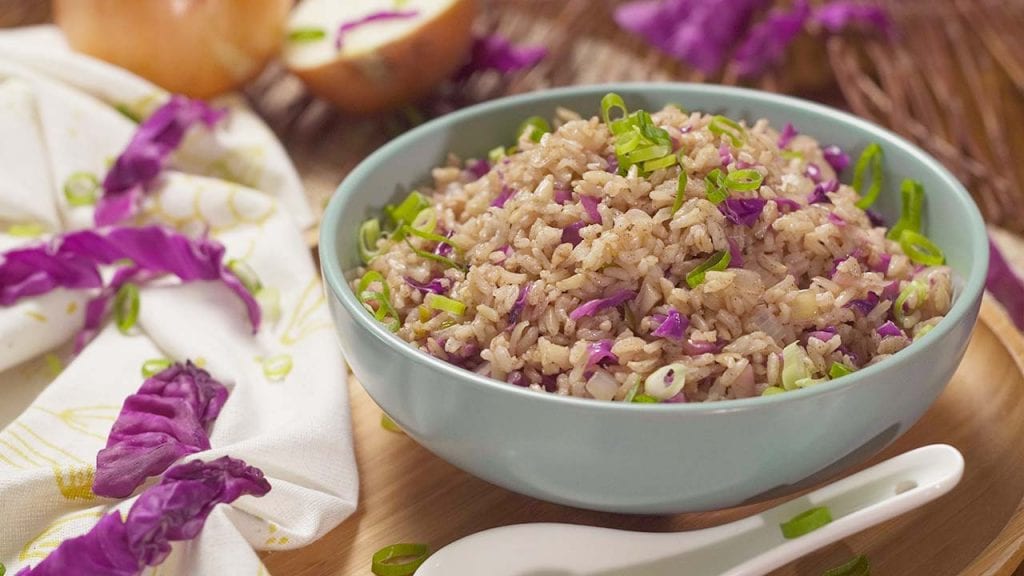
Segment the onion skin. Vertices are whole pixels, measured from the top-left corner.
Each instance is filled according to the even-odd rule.
[[[371,52],[344,58],[340,57],[315,67],[299,67],[289,65],[289,69],[304,82],[311,92],[349,113],[370,113],[389,110],[414,101],[428,94],[441,82],[450,76],[467,61],[472,43],[471,27],[478,11],[477,0],[458,0],[446,10],[420,25],[412,32]]]
[[[54,17],[73,49],[127,69],[170,91],[196,98],[209,98],[233,89],[257,75],[281,47],[287,18],[292,5],[292,0],[53,0]]]

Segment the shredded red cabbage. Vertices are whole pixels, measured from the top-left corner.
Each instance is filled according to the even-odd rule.
[[[845,227],[847,223],[842,217],[837,214],[833,212],[828,212],[827,219],[834,224],[839,227]]]
[[[812,331],[806,334],[807,338],[813,337],[823,342],[827,342],[839,334],[835,327],[829,326],[822,329]]]
[[[181,457],[210,448],[207,428],[218,415],[228,396],[228,388],[189,362],[184,366],[176,363],[145,381],[138,391],[125,400],[120,413],[109,434],[106,445],[97,455],[93,491],[96,495],[113,498],[123,498],[128,496],[149,477],[160,474]]]
[[[450,243],[444,242],[438,242],[433,252],[434,254],[445,257],[450,257],[454,249]],[[453,235],[455,231],[449,231],[443,236],[447,239],[450,239]]]
[[[683,339],[685,331],[689,326],[689,320],[683,316],[674,308],[669,308],[665,315],[654,315],[653,319],[660,322],[657,328],[652,332],[652,336],[679,341]]]
[[[512,188],[502,183],[501,191],[499,195],[492,201],[491,206],[501,208],[503,208],[509,199],[517,192]]]
[[[900,285],[899,281],[893,281],[886,285],[881,294],[881,298],[887,300],[894,300],[898,297],[900,290]]]
[[[582,241],[582,238],[579,232],[583,227],[587,226],[586,222],[578,221],[569,225],[562,230],[561,241],[563,243],[571,243],[574,247]]]
[[[398,11],[387,11],[385,10],[372,13],[364,17],[351,21],[342,23],[337,30],[335,37],[335,49],[340,50],[343,45],[343,40],[345,35],[353,30],[368,24],[381,21],[398,20],[404,20],[417,17],[420,12],[416,10]]]
[[[877,272],[884,274],[887,272],[891,261],[892,255],[884,252],[878,255],[878,262],[871,265],[871,270]]]
[[[606,171],[613,174],[618,172],[619,168],[619,163],[617,155],[612,154],[607,157],[607,166]]]
[[[104,178],[103,185],[104,193],[96,204],[94,217],[97,227],[114,224],[134,215],[147,185],[155,179],[164,168],[170,156],[178,147],[191,126],[201,123],[210,129],[227,114],[227,110],[214,110],[201,100],[192,100],[182,96],[175,95],[140,124],[137,131]]]
[[[762,213],[767,201],[760,198],[728,198],[718,205],[719,209],[727,219],[735,224],[741,225],[749,227],[754,225]]]
[[[751,27],[743,41],[736,50],[734,57],[738,73],[743,76],[755,76],[782,60],[788,48],[804,29],[810,15],[810,8],[805,0],[797,0],[791,10],[774,9],[769,12],[762,21]],[[796,134],[794,129],[787,139],[785,132],[779,140],[779,147],[783,149]]]
[[[676,403],[684,403],[688,402],[684,392],[680,390],[680,392],[673,396],[669,398],[662,401],[661,403],[667,403],[665,404]]]
[[[904,335],[903,331],[899,328],[890,320],[889,320],[877,328],[876,332],[882,337],[897,336],[902,336]]]
[[[143,227],[113,227],[79,231],[53,237],[48,243],[5,253],[0,264],[0,305],[8,306],[25,297],[38,295],[59,288],[78,289],[95,288],[103,285],[98,267],[113,265],[123,260],[130,260],[130,264],[118,270],[111,282],[87,307],[85,332],[93,332],[100,326],[107,311],[107,304],[120,285],[129,280],[137,280],[140,273],[149,278],[164,274],[173,274],[183,281],[218,280],[231,289],[245,303],[253,331],[259,330],[260,308],[254,297],[223,262],[224,246],[209,238],[192,239],[162,226]]]
[[[823,148],[823,154],[825,159],[837,174],[840,173],[848,167],[851,161],[849,155],[836,145],[829,145]]]
[[[728,266],[730,268],[742,268],[744,264],[743,254],[736,239],[730,237],[727,240],[729,245],[730,259]]]
[[[528,386],[529,382],[527,381],[523,372],[519,371],[513,371],[507,375],[506,381],[511,384],[517,386]]]
[[[882,227],[886,225],[886,222],[883,216],[879,213],[872,209],[866,209],[865,212],[872,226],[878,227]]]
[[[599,224],[603,222],[600,212],[597,210],[601,200],[595,197],[586,195],[580,195],[580,202],[583,207],[592,221]]]
[[[509,328],[514,327],[518,322],[522,313],[525,308],[527,298],[533,284],[527,283],[520,288],[520,292],[509,313],[508,320],[508,324]]]
[[[862,27],[870,30],[874,29],[886,34],[891,34],[892,30],[891,23],[884,8],[877,6],[854,1],[834,0],[814,9],[813,20],[832,33],[838,33],[849,27]]]
[[[1008,315],[1019,329],[1024,330],[1024,283],[1007,261],[995,242],[989,239],[990,258],[986,281],[986,288],[1004,307]]]
[[[787,122],[784,126],[782,131],[778,139],[777,144],[780,149],[786,148],[799,133],[799,132],[791,122]]]
[[[572,190],[565,185],[557,184],[554,189],[554,199],[557,204],[563,205],[572,200]]]
[[[619,359],[611,350],[615,342],[610,339],[604,339],[597,342],[591,342],[586,347],[588,355],[587,366],[605,366],[609,364],[617,364]]]
[[[547,49],[542,46],[515,46],[507,39],[495,34],[474,38],[470,60],[455,76],[455,80],[463,80],[475,73],[491,70],[506,74],[533,67],[547,56]]]
[[[409,276],[405,276],[404,281],[411,287],[424,293],[445,294],[450,287],[447,278],[435,278],[426,283],[417,281]]]
[[[480,159],[469,159],[465,165],[465,171],[473,176],[477,180],[486,175],[491,169],[491,165],[488,160]]]
[[[19,571],[18,576],[138,576],[148,566],[157,566],[171,553],[171,542],[192,540],[202,530],[206,519],[216,505],[231,503],[242,495],[263,496],[272,489],[260,470],[240,460],[225,456],[209,462],[196,460],[170,468],[158,484],[143,491],[133,505],[123,521],[118,510],[107,514],[85,535],[65,540],[37,566]]]
[[[772,200],[776,203],[780,212],[785,213],[801,210],[801,205],[797,201],[787,198],[783,198],[779,197]]]
[[[858,312],[863,316],[866,316],[879,304],[880,300],[879,295],[869,291],[864,299],[851,300],[845,307],[852,309]]]
[[[708,353],[719,353],[724,346],[724,343],[718,342],[696,341],[692,340],[686,340],[682,343],[681,348],[684,353],[691,356],[700,355]]]
[[[813,163],[809,163],[805,170],[805,175],[810,179],[816,184],[820,183],[822,179],[822,174],[820,169],[817,165]]]
[[[831,203],[831,201],[827,194],[836,192],[839,188],[839,183],[835,180],[830,180],[815,185],[815,186],[812,192],[808,197],[808,204],[823,203]]]
[[[606,298],[596,299],[585,302],[575,309],[569,315],[570,319],[575,320],[585,317],[590,317],[604,309],[616,307],[636,297],[636,293],[631,290],[622,290]]]
[[[728,166],[733,160],[733,156],[731,151],[727,144],[721,144],[719,150],[719,154],[720,162],[723,167]]]

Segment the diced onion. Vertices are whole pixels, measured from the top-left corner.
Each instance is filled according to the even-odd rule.
[[[608,401],[613,399],[620,386],[617,380],[610,374],[602,370],[597,370],[585,384],[585,388],[595,399]]]

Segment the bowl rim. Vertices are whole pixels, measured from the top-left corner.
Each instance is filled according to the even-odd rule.
[[[717,413],[741,411],[837,393],[881,375],[897,362],[906,362],[919,355],[953,330],[953,326],[965,320],[982,295],[988,267],[989,249],[986,229],[979,210],[962,184],[934,157],[900,136],[880,126],[838,109],[799,98],[745,88],[717,85],[673,82],[636,82],[564,87],[537,91],[483,102],[431,120],[388,142],[359,163],[340,183],[322,216],[318,252],[327,287],[362,329],[414,363],[424,363],[457,381],[489,389],[500,394],[518,395],[522,401],[562,404],[567,408],[618,411],[640,411],[692,413]],[[931,331],[892,357],[838,379],[781,394],[707,402],[646,404],[605,401],[540,392],[481,375],[444,361],[415,348],[379,323],[359,304],[347,282],[336,253],[339,222],[350,197],[354,196],[357,184],[382,164],[381,159],[387,158],[424,134],[473,118],[501,112],[506,106],[556,100],[560,97],[594,95],[598,99],[607,92],[634,92],[643,90],[678,91],[681,97],[696,94],[803,108],[810,113],[833,119],[863,131],[869,136],[901,147],[925,169],[934,172],[949,188],[960,205],[972,247],[972,262],[961,292],[948,313]]]

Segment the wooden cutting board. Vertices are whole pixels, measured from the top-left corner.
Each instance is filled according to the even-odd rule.
[[[965,456],[966,472],[960,484],[949,494],[919,510],[859,534],[774,572],[772,576],[817,576],[857,554],[866,554],[872,562],[872,574],[886,576],[1009,576],[1024,557],[1024,340],[998,306],[986,300],[964,361],[945,392],[915,427],[871,463],[922,445],[939,442],[955,445]],[[370,574],[370,556],[381,547],[398,542],[423,542],[436,549],[463,536],[492,527],[523,522],[568,522],[646,531],[670,531],[702,528],[732,521],[777,503],[773,502],[710,513],[663,516],[631,516],[587,511],[551,504],[513,493],[467,474],[437,458],[404,435],[381,428],[381,412],[354,378],[350,383],[356,453],[362,483],[358,512],[319,541],[303,549],[266,553],[264,559],[270,574],[293,576],[364,576]]]

